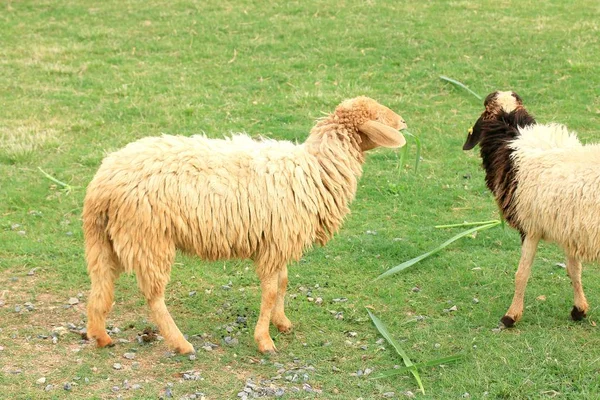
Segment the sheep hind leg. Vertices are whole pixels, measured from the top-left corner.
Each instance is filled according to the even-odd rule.
[[[524,238],[522,245],[521,256],[518,268],[515,277],[515,291],[512,303],[505,315],[502,317],[501,322],[505,327],[512,327],[521,317],[523,312],[525,291],[531,271],[531,267],[533,263],[540,238],[536,236],[529,235]]]
[[[100,241],[93,244],[87,243],[88,272],[91,282],[91,289],[87,304],[87,326],[84,338],[89,339],[96,339],[96,343],[99,348],[113,345],[112,340],[106,331],[106,318],[112,307],[114,299],[114,288],[115,282],[122,270],[122,267],[113,251],[109,241]]]
[[[581,280],[582,266],[580,261],[573,257],[567,256],[567,272],[571,280],[574,292],[574,306],[571,313],[572,320],[579,321],[585,318],[589,307],[583,290]]]
[[[263,353],[271,353],[277,350],[269,333],[269,324],[277,299],[279,279],[279,272],[275,272],[265,276],[261,276],[261,302],[259,318],[255,329],[254,338],[258,346],[259,351]]]
[[[272,323],[276,326],[279,331],[283,333],[287,333],[291,332],[292,328],[292,324],[290,320],[286,317],[284,309],[284,300],[288,282],[288,275],[287,266],[285,266],[279,271],[278,278],[278,288],[276,302],[272,312],[271,319]]]
[[[160,332],[169,347],[181,354],[195,353],[195,349],[185,338],[175,323],[168,310],[165,303],[164,292],[169,279],[170,268],[154,269],[155,266],[151,266],[148,271],[137,271],[137,277],[139,285],[148,303],[154,321],[158,326]]]

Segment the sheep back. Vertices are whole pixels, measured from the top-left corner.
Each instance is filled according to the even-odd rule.
[[[278,268],[289,261],[299,259],[303,251],[316,240],[325,243],[341,222],[343,215],[331,216],[333,204],[330,193],[322,182],[317,158],[305,151],[303,144],[270,140],[255,141],[243,134],[224,139],[209,139],[203,136],[184,137],[165,135],[141,139],[106,157],[88,188],[84,205],[84,224],[91,230],[93,225],[103,225],[126,271],[132,271],[136,259],[150,257],[158,251],[178,248],[207,260],[238,258],[252,258],[260,264]],[[323,219],[338,219],[337,224],[324,226]],[[329,202],[323,195],[327,191]]]

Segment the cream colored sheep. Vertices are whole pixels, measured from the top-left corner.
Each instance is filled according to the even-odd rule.
[[[557,243],[565,252],[567,259],[567,273],[571,279],[574,292],[574,305],[571,315],[574,320],[580,320],[585,317],[588,307],[581,283],[581,261],[600,261],[600,189],[600,145],[582,145],[574,133],[568,131],[565,126],[556,124],[537,124],[523,107],[521,99],[512,92],[494,92],[487,97],[485,103],[486,109],[474,126],[463,149],[469,150],[479,143],[488,186],[493,193],[506,220],[522,234],[522,253],[515,280],[515,292],[512,304],[500,322],[509,328],[522,317],[525,290],[539,241],[544,240]]]
[[[183,336],[166,308],[164,294],[177,248],[206,260],[248,258],[254,260],[261,283],[261,308],[254,336],[261,352],[275,351],[275,346],[269,334],[270,320],[282,332],[289,332],[292,326],[284,311],[284,297],[288,281],[287,264],[299,258],[314,241],[324,245],[340,227],[354,197],[364,161],[364,152],[379,146],[394,148],[406,144],[399,130],[406,128],[404,120],[391,110],[366,97],[359,97],[340,104],[332,114],[318,121],[303,144],[271,140],[255,141],[244,135],[236,135],[228,139],[210,139],[203,136],[166,136],[143,138],[106,157],[87,189],[83,212],[86,255],[91,283],[91,290],[87,307],[88,316],[87,333],[101,348],[112,343],[105,329],[105,320],[113,302],[114,283],[121,272],[135,272],[139,286],[148,302],[152,315],[168,345],[182,353],[194,352],[194,348]]]

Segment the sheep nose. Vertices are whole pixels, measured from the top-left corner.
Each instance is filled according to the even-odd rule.
[[[404,119],[401,119],[400,122],[399,130],[400,128],[400,130],[408,128],[407,127],[407,125]]]

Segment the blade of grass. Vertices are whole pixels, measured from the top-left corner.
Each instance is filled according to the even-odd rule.
[[[398,171],[399,175],[401,173],[403,169],[404,161],[406,158],[408,154],[408,144],[405,144],[398,152],[398,158],[399,156],[398,163]]]
[[[392,337],[385,326],[371,311],[367,309],[368,314],[376,327],[382,336],[393,346],[396,351],[401,357],[406,367],[411,373],[415,378],[422,393],[425,394],[425,391],[419,374],[417,370],[405,351],[399,345]]]
[[[439,365],[446,364],[460,361],[465,357],[460,354],[439,358],[437,359],[415,364],[411,367],[403,367],[395,369],[383,371],[369,379],[379,379],[393,376],[406,373],[412,368],[423,369],[423,368],[434,367]]]
[[[415,141],[416,146],[417,150],[416,149],[415,169],[415,173],[417,172],[420,161],[422,147],[420,139],[415,135],[406,130],[403,130],[402,133],[414,139]]]
[[[402,130],[402,134],[411,138],[414,139],[416,147],[416,156],[414,170],[415,174],[417,172],[420,161],[422,145],[420,139],[416,136],[407,130]],[[402,166],[403,168],[404,161],[408,156],[409,146],[407,142],[399,151],[398,172],[402,171]]]
[[[446,228],[463,227],[481,225],[485,225],[493,223],[498,223],[501,221],[497,220],[488,220],[490,221],[472,222],[466,222],[458,224],[441,225],[437,225],[433,227],[437,229]]]
[[[464,89],[473,95],[480,100],[484,99],[479,95],[467,87],[467,86],[460,82],[446,76],[440,75],[441,79],[451,83]]]
[[[38,169],[46,178],[59,185],[60,186],[62,186],[67,194],[71,192],[73,190],[73,186],[72,186],[57,179],[53,177],[47,173],[42,169],[39,166]]]
[[[422,317],[414,317],[416,318],[412,318],[404,321],[399,325],[404,325],[415,322],[421,321],[424,318]]]
[[[432,250],[419,256],[407,261],[402,263],[399,265],[394,267],[378,276],[375,280],[376,281],[382,278],[399,272],[438,252],[457,240],[474,232],[491,228],[496,226],[500,224],[500,221],[496,221],[491,223],[482,225],[469,229],[458,234],[451,238]]]

